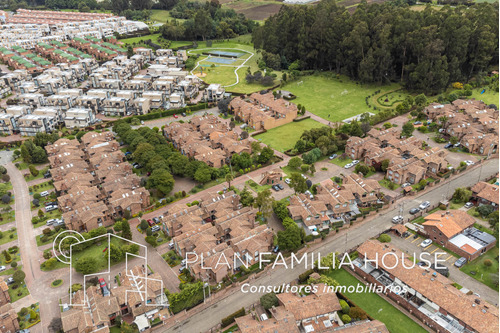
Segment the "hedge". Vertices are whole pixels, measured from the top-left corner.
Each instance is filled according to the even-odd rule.
[[[310,269],[304,272],[305,273],[300,274],[298,279],[300,284],[301,283],[306,282],[311,274],[315,272],[314,271],[313,269]]]
[[[222,327],[224,327],[228,326],[234,322],[236,317],[237,318],[245,315],[245,310],[246,309],[242,308],[241,309],[226,317],[221,320]]]
[[[123,119],[129,124],[133,119],[145,120],[149,120],[156,119],[164,117],[172,116],[175,114],[182,113],[189,110],[192,111],[196,111],[208,108],[208,103],[201,103],[194,105],[176,109],[162,110],[148,113],[143,115],[139,115],[130,117]]]

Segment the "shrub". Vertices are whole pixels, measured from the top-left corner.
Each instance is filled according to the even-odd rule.
[[[380,242],[385,243],[389,242],[391,241],[391,237],[389,235],[385,234],[381,234],[378,239]]]
[[[492,265],[492,260],[488,259],[484,260],[483,264],[487,267],[491,267]]]
[[[349,315],[345,314],[344,313],[341,317],[342,322],[345,324],[350,323],[351,321],[351,317]]]
[[[241,309],[226,317],[221,320],[222,326],[223,327],[225,327],[231,324],[236,320],[234,319],[245,315],[245,310],[246,309],[242,308]]]
[[[305,273],[300,274],[298,279],[299,281],[299,283],[303,283],[309,279],[309,276],[315,271],[312,269],[310,269],[304,272]]]
[[[350,310],[349,315],[351,318],[363,320],[367,319],[368,317],[367,313],[362,309],[358,307],[351,307]]]
[[[269,293],[264,295],[260,298],[260,304],[267,310],[271,309],[273,306],[277,306],[279,305],[279,301],[275,293]]]
[[[345,300],[340,300],[339,302],[343,313],[345,314],[349,314],[350,310],[350,308],[348,304]]]

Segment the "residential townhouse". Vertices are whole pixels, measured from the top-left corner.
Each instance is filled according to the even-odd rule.
[[[495,210],[499,210],[499,188],[498,183],[492,184],[485,182],[479,182],[471,188],[472,194],[471,201],[476,205],[480,206],[481,205],[488,205],[492,206]]]
[[[17,313],[10,303],[5,304],[0,306],[0,328],[1,332],[10,333],[14,333],[20,331],[20,326],[18,321],[18,317]]]
[[[10,303],[12,301],[8,292],[9,288],[6,282],[6,281],[1,280],[3,281],[0,281],[0,307],[2,307],[5,305]]]
[[[69,108],[65,113],[63,120],[66,128],[72,129],[75,128],[84,128],[94,124],[96,120],[95,113],[92,109],[84,108]]]
[[[415,316],[432,329],[438,331],[469,332],[480,332],[491,333],[499,331],[498,320],[498,308],[472,295],[465,294],[453,286],[453,282],[430,268],[426,269],[416,265],[407,257],[403,259],[406,263],[397,262],[405,255],[401,250],[374,240],[368,240],[356,249],[360,256],[353,261],[355,272],[368,283],[374,283],[379,286],[389,288],[397,286],[406,290],[404,292],[394,293],[388,289],[383,293]],[[391,252],[395,255],[384,255]]]
[[[235,114],[235,116],[242,120],[255,130],[267,130],[293,121],[297,116],[298,109],[296,105],[281,98],[277,98],[270,92],[263,93],[252,93],[249,97],[241,96],[241,98],[234,98],[229,105],[231,112]]]
[[[203,95],[203,100],[207,102],[217,102],[221,100],[225,97],[225,89],[219,84],[211,84],[204,90]]]

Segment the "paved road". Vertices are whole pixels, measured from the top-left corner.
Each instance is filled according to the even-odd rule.
[[[198,313],[193,315],[187,320],[182,322],[177,325],[166,330],[162,328],[161,332],[203,332],[219,323],[221,319],[233,313],[235,310],[253,303],[257,302],[262,294],[251,294],[238,291]],[[365,223],[357,225],[339,234],[325,243],[320,243],[318,247],[314,248],[314,252],[324,255],[331,252],[344,252],[357,246],[366,240],[377,235],[392,226],[391,219],[399,211],[396,207]],[[450,187],[454,189],[460,187],[471,186],[476,183],[480,174],[484,178],[494,175],[498,172],[498,159],[494,159],[485,163],[482,169],[476,168],[461,174],[450,182]],[[279,285],[295,280],[299,274],[303,273],[306,269],[302,265],[293,269],[287,269],[282,266],[278,266],[267,274],[253,281],[251,285]],[[408,197],[402,200],[409,206],[417,205],[426,200],[433,202],[439,202],[448,190],[447,185],[443,184],[432,189],[421,196],[415,197]]]

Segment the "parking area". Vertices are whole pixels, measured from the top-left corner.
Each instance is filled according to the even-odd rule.
[[[445,251],[432,242],[426,246],[421,246],[425,239],[421,236],[410,233],[410,235],[405,237],[400,237],[394,236],[391,241],[394,245],[402,250],[406,253],[412,257],[414,253],[417,258],[421,253],[426,252],[430,254],[432,259],[437,258],[440,260],[444,260],[444,264],[448,267],[452,266],[459,256],[450,252]]]

